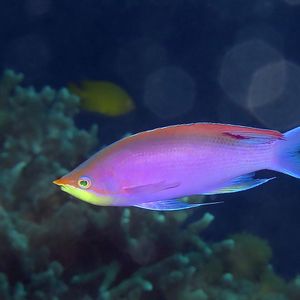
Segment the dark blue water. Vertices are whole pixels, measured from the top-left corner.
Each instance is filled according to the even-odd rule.
[[[8,68],[25,74],[24,86],[35,86],[37,90],[46,85],[58,89],[70,83],[85,80],[106,80],[114,82],[126,90],[135,102],[136,108],[128,114],[114,118],[96,113],[80,112],[75,118],[76,127],[87,129],[96,122],[99,126],[99,143],[90,149],[90,153],[121,138],[126,134],[173,124],[196,122],[219,122],[279,130],[284,132],[300,124],[300,53],[299,35],[300,2],[284,0],[230,1],[221,0],[213,1],[167,1],[102,1],[96,0],[78,1],[30,0],[20,1],[0,1],[0,72]],[[272,264],[279,275],[285,278],[293,278],[300,270],[299,250],[300,244],[299,230],[300,226],[300,181],[286,175],[275,174],[278,178],[263,186],[245,192],[216,197],[225,203],[207,209],[215,216],[215,221],[203,234],[206,241],[217,242],[236,232],[249,232],[268,240],[273,252]],[[107,257],[119,258],[126,266],[127,258],[125,253],[106,253]],[[18,281],[18,276],[11,272],[8,277],[12,285]],[[48,214],[42,211],[32,213],[31,218],[38,222],[41,213]],[[96,241],[96,236],[82,242],[87,247]],[[0,264],[4,271],[9,263],[12,269],[15,263],[8,258],[7,265]],[[18,203],[8,209],[10,213],[20,208]],[[191,219],[199,218],[202,214],[199,209]],[[22,276],[24,282],[29,279],[28,270],[23,270],[27,275]],[[52,257],[64,261],[59,252]],[[124,270],[118,281],[129,275]],[[108,233],[103,246],[111,239]],[[89,264],[102,262],[101,256],[98,261]],[[9,299],[28,299],[24,298],[4,298]],[[89,285],[81,288],[91,289]],[[36,299],[54,299],[45,297]],[[1,142],[5,139],[2,133]],[[16,113],[11,109],[10,114]]]

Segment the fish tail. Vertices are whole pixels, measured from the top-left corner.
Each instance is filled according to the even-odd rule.
[[[300,127],[295,128],[289,131],[284,134],[284,139],[277,142],[276,149],[275,148],[276,154],[276,170],[281,172],[292,176],[296,178],[300,178]]]

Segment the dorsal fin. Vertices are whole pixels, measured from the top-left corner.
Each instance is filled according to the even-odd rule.
[[[236,141],[254,144],[271,143],[277,140],[284,139],[283,135],[281,133],[274,131],[270,131],[268,130],[267,132],[263,131],[265,130],[253,132],[255,131],[248,131],[242,130],[244,131],[224,131],[221,135],[226,136]]]
[[[124,139],[123,143],[129,142],[131,140],[146,140],[150,138],[165,138],[177,136],[182,136],[186,137],[186,135],[203,137],[208,136],[208,137],[213,136],[226,136],[237,141],[244,141],[250,143],[270,143],[276,140],[284,139],[284,135],[278,131],[273,130],[256,128],[237,125],[224,124],[212,123],[192,123],[186,124],[174,125],[158,128],[133,135],[128,139]]]

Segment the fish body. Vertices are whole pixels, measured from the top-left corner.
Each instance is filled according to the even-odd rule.
[[[111,82],[107,81],[86,80],[86,81],[81,82],[80,86],[73,84],[69,84],[68,88],[69,88],[71,92],[77,95],[81,98],[81,107],[86,110],[100,113],[107,116],[114,117],[126,114],[133,110],[135,108],[133,100],[125,90],[119,86]]]
[[[300,146],[300,129],[297,128],[285,134],[276,131],[231,125],[208,123],[194,123],[164,127],[139,133],[125,138],[101,150],[71,172],[54,182],[61,186],[63,190],[87,202],[100,205],[125,206],[136,206],[144,208],[160,210],[174,210],[197,206],[202,204],[189,204],[175,200],[186,196],[216,194],[241,191],[254,187],[266,182],[273,178],[261,179],[253,178],[253,172],[264,169],[274,170],[286,173],[296,177],[300,176],[300,159],[295,155]],[[86,179],[87,186],[81,187],[81,178]]]

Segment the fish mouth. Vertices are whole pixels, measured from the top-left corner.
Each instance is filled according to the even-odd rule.
[[[60,178],[55,180],[51,183],[55,183],[54,184],[59,186],[63,186],[67,184],[66,182],[67,181],[62,178]]]
[[[61,190],[65,192],[70,193],[69,191],[73,189],[72,188],[74,189],[75,188],[69,185],[64,183],[63,180],[59,179],[53,181],[54,184],[59,186]]]
[[[73,189],[72,188],[74,189],[75,188],[67,184],[63,178],[60,178],[53,181],[54,184],[59,186],[61,190],[67,193],[72,194],[69,192]]]

